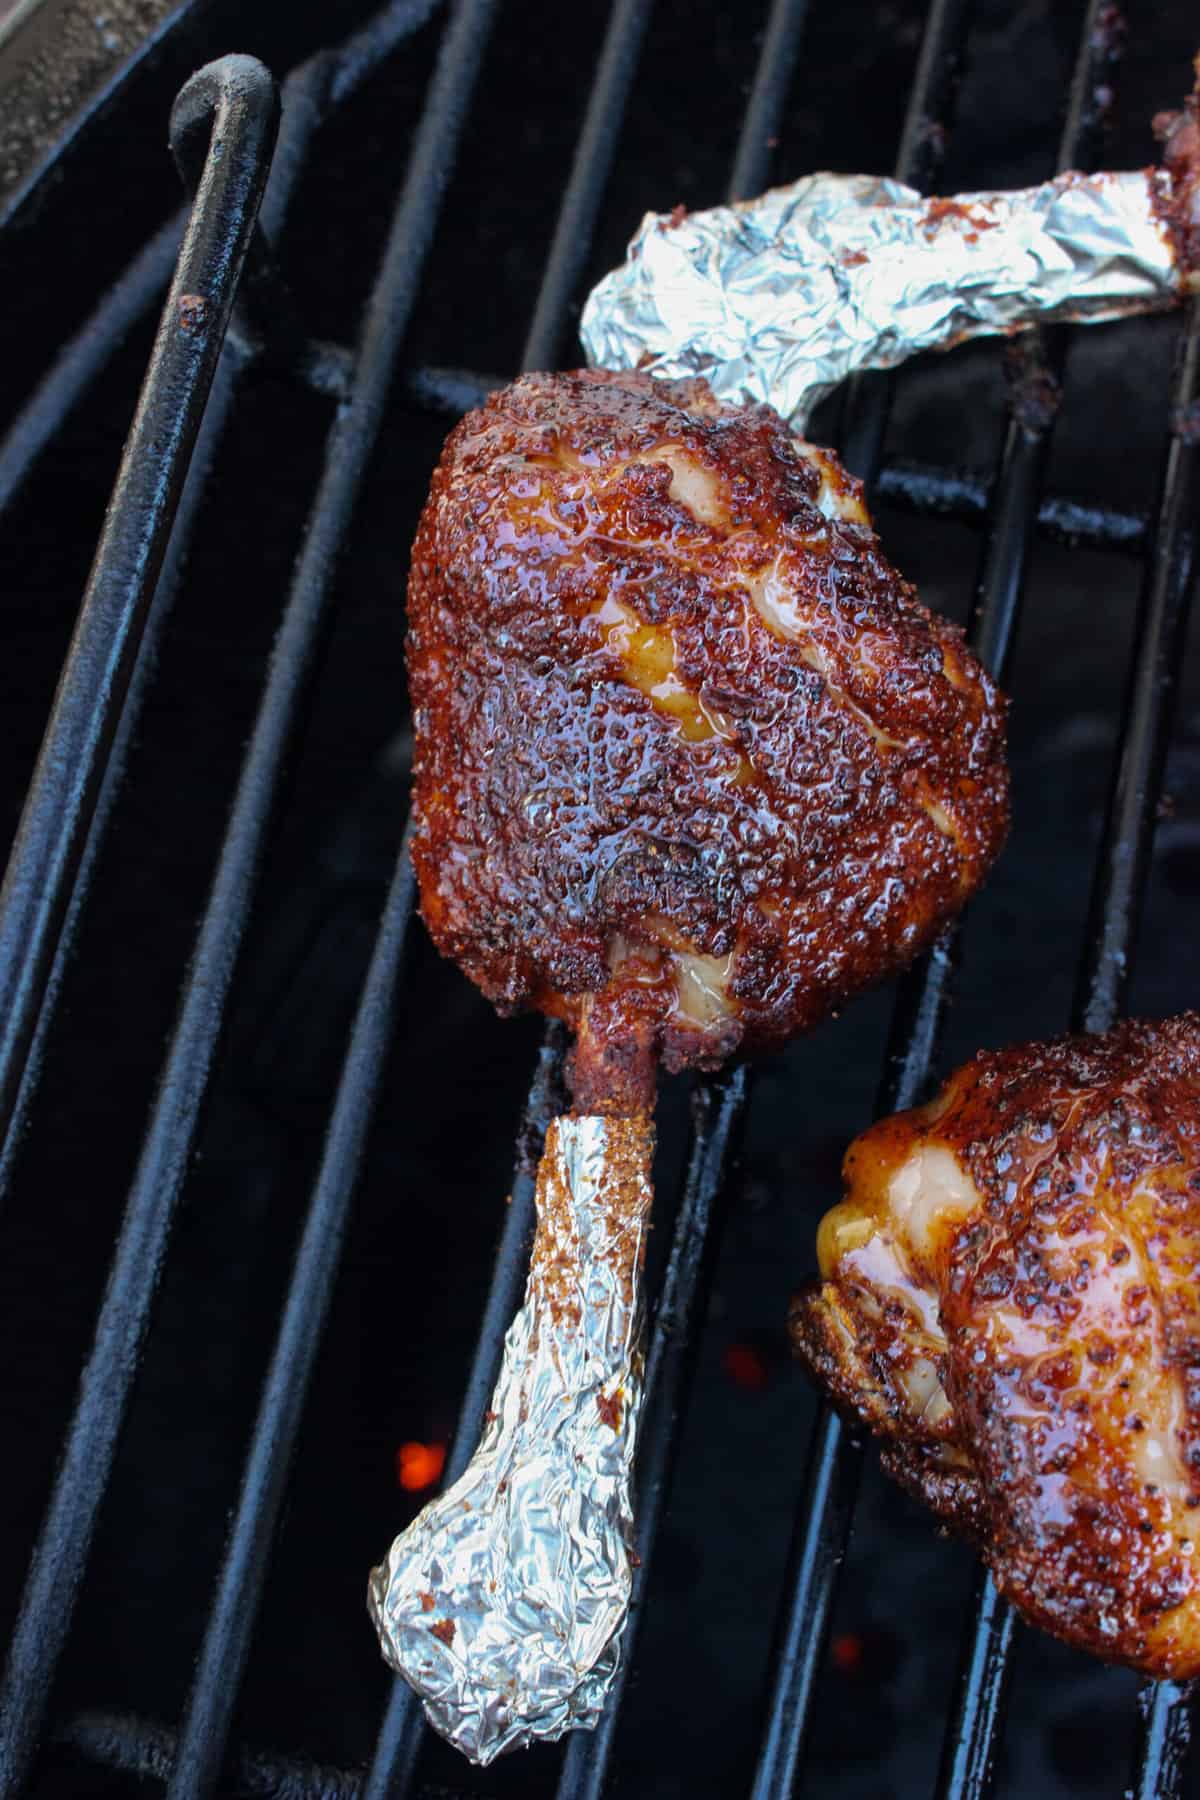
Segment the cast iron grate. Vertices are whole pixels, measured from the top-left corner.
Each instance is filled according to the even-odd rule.
[[[434,410],[454,414],[470,406],[495,378],[400,364],[405,336],[495,11],[494,0],[458,0],[446,21],[436,65],[374,287],[354,349],[310,342],[271,263],[317,125],[430,13],[420,0],[399,0],[338,52],[323,53],[291,75],[263,233],[255,222],[273,149],[279,98],[267,72],[248,58],[227,57],[195,76],[178,97],[171,140],[186,182],[196,192],[143,394],[0,901],[0,1174],[7,1181],[71,942],[153,662],[153,642],[244,372],[265,359],[336,399],[324,463],[0,1689],[0,1788],[21,1791],[44,1729],[201,1111],[288,752],[313,677],[333,570],[349,528],[394,379]],[[1065,333],[1026,342],[1011,387],[1005,446],[987,489],[937,466],[880,465],[891,387],[886,381],[859,382],[845,397],[841,441],[846,459],[877,493],[929,516],[960,517],[984,530],[972,618],[972,641],[996,674],[1005,675],[1034,531],[1138,557],[1145,571],[1111,802],[1095,875],[1073,1023],[1103,1030],[1116,1017],[1129,981],[1193,575],[1199,326],[1194,308],[1182,321],[1157,506],[1150,520],[1043,493],[1057,404],[1031,406],[1031,393],[1058,395]],[[413,1791],[424,1727],[411,1693],[397,1683],[365,1775],[288,1762],[228,1746],[230,1729],[392,1026],[414,884],[401,848],[348,1045],[187,1707],[177,1734],[131,1716],[82,1713],[57,1728],[60,1739],[97,1764],[164,1781],[173,1800],[214,1793],[224,1770],[237,1792],[360,1796],[367,1800]],[[665,1507],[751,1076],[743,1068],[696,1086],[682,1195],[652,1326],[643,1439],[639,1451],[638,1573],[623,1670],[636,1667],[639,1608]],[[772,1685],[751,1785],[755,1797],[786,1796],[799,1784],[816,1679],[851,1528],[862,1448],[828,1410],[820,1412],[778,1621]],[[650,14],[651,0],[615,0],[521,361],[524,368],[553,366],[575,299]],[[0,506],[104,365],[115,337],[155,300],[173,261],[179,221],[161,231],[65,352],[0,447]],[[508,1211],[446,1480],[461,1470],[478,1435],[532,1230],[531,1167],[556,1106],[563,1042],[555,1028],[540,1051],[518,1150]],[[938,1792],[961,1797],[990,1790],[1015,1642],[1013,1617],[982,1580],[948,1723]],[[935,0],[929,11],[895,170],[904,180],[931,190],[938,174],[971,7],[967,0]],[[901,983],[878,1096],[880,1111],[913,1104],[929,1081],[958,962],[953,931]],[[732,198],[753,194],[768,182],[772,148],[803,37],[803,0],[774,0],[728,183]],[[1059,166],[1094,166],[1118,28],[1111,7],[1088,4],[1067,106]],[[1169,1683],[1146,1689],[1133,1792],[1139,1797],[1182,1793],[1188,1696]],[[599,1730],[567,1742],[557,1791],[563,1796],[599,1795],[606,1785],[620,1716],[624,1676]]]

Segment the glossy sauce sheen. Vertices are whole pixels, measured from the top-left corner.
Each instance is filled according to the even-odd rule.
[[[797,1347],[837,1400],[884,1438],[890,1471],[978,1541],[1000,1587],[1034,1622],[1087,1649],[1164,1677],[1200,1674],[1200,1015],[1156,1024],[1128,1022],[1102,1038],[1070,1038],[976,1057],[957,1072],[932,1106],[884,1121],[855,1141],[846,1157],[847,1198],[823,1221],[819,1244],[823,1280],[796,1296],[791,1321]]]
[[[410,581],[408,655],[416,734],[414,858],[431,935],[503,1011],[536,1006],[613,1043],[647,1042],[669,1067],[713,1066],[737,1048],[759,1049],[812,1025],[835,1004],[911,960],[981,880],[1008,827],[1002,701],[952,625],[931,616],[883,557],[856,484],[831,455],[799,442],[770,409],[721,407],[702,382],[660,382],[638,374],[528,375],[464,418],[447,441],[416,536]]]

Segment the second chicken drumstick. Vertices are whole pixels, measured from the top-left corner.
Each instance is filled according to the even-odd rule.
[[[978,1545],[1002,1593],[1035,1623],[1076,1645],[1156,1676],[1190,1680],[1200,1673],[1200,1295],[1200,1016],[1186,1014],[1160,1022],[1127,1021],[1108,1033],[981,1052],[959,1069],[930,1104],[879,1122],[852,1144],[845,1159],[846,1196],[822,1221],[818,1243],[822,1280],[805,1285],[792,1304],[791,1327],[797,1350],[840,1408],[879,1436],[887,1471]]]

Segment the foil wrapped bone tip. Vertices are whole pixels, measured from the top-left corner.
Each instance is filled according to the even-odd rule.
[[[641,368],[663,377],[704,376],[719,398],[734,403],[767,402],[801,431],[816,403],[856,370],[891,368],[920,350],[945,349],[972,337],[1010,333],[1041,320],[1096,322],[1172,305],[1193,284],[1179,212],[1197,178],[1168,169],[1060,176],[1037,187],[931,199],[887,177],[817,173],[748,201],[688,214],[647,215],[631,243],[626,262],[601,280],[585,303],[580,335],[590,364],[616,369]]]
[[[368,1604],[386,1659],[418,1692],[431,1725],[472,1760],[484,1765],[503,1752],[596,1724],[616,1672],[631,1588],[631,1467],[643,1386],[639,1284],[651,1196],[652,1122],[588,1116],[560,1118],[550,1126],[537,1180],[537,1228],[524,1301],[506,1337],[502,1364],[479,1446],[462,1477],[420,1513],[369,1577]]]

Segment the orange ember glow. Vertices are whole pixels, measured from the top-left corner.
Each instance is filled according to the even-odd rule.
[[[401,1445],[396,1454],[395,1465],[399,1485],[408,1492],[419,1492],[436,1484],[442,1473],[446,1456],[445,1443],[426,1443],[411,1441]]]
[[[759,1351],[748,1343],[733,1343],[725,1349],[722,1360],[725,1371],[738,1387],[753,1391],[763,1391],[769,1384],[770,1376],[765,1359]]]
[[[862,1637],[853,1633],[844,1633],[835,1637],[832,1644],[832,1656],[835,1667],[843,1673],[850,1674],[856,1672],[862,1663],[864,1647]]]

